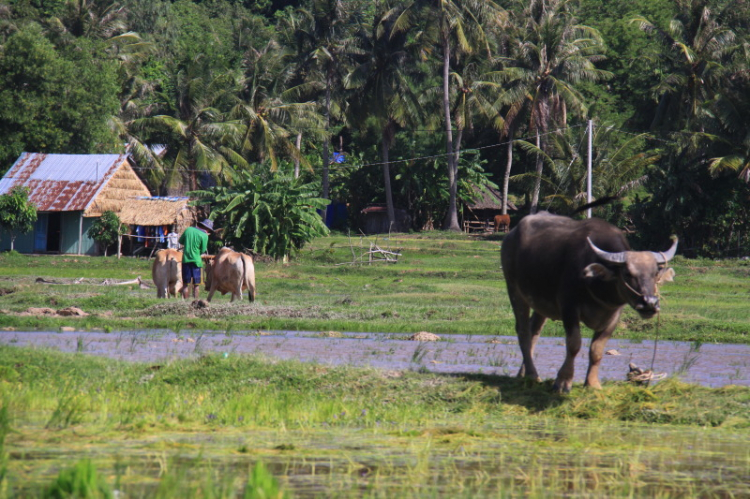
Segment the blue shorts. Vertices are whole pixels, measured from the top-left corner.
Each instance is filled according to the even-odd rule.
[[[182,275],[183,285],[187,285],[191,283],[191,282],[197,285],[201,283],[201,267],[199,267],[194,263],[182,263]]]

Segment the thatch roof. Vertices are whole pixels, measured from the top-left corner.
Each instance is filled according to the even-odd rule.
[[[471,210],[502,210],[502,194],[497,189],[487,186],[481,188],[478,186],[474,186],[474,203],[467,203],[467,207]],[[509,210],[515,211],[517,208],[512,202],[508,201],[507,205]]]
[[[178,233],[191,225],[196,221],[195,209],[189,205],[189,198],[185,197],[141,197],[131,200],[124,206],[119,216],[122,223],[133,225],[151,226],[176,225]]]
[[[134,197],[150,197],[150,192],[126,160],[120,166],[109,179],[96,197],[94,201],[84,212],[84,217],[94,217],[99,216],[106,211],[112,211],[119,214],[130,202]]]

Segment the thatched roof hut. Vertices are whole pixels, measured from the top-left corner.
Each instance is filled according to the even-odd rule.
[[[132,168],[125,154],[53,154],[24,152],[0,180],[0,195],[9,192],[15,187],[26,187],[29,192],[29,201],[35,205],[38,213],[38,219],[33,231],[19,236],[17,242],[18,251],[24,253],[36,252],[72,254],[95,254],[97,249],[94,241],[88,237],[87,231],[104,211],[112,211],[118,214],[129,199],[140,196],[150,196],[150,192]],[[7,238],[0,234],[0,250],[7,249],[4,245]]]
[[[139,197],[129,201],[122,209],[119,216],[122,223],[139,226],[171,226],[173,232],[181,233],[185,229],[193,225],[196,220],[196,212],[194,207],[189,206],[190,199],[186,197]]]
[[[493,211],[502,212],[502,193],[497,189],[487,186],[481,187],[475,186],[473,187],[474,195],[474,201],[471,203],[467,203],[466,206],[471,212],[482,211]],[[508,201],[507,206],[508,211],[516,211],[517,207],[512,202]]]
[[[137,175],[128,162],[124,161],[113,173],[111,177],[93,201],[84,212],[83,217],[99,217],[106,211],[111,211],[119,213],[130,204],[131,200],[136,196],[150,196],[150,192],[143,182]]]
[[[502,214],[502,195],[497,189],[487,186],[480,187],[473,185],[474,202],[464,204],[463,222],[464,230],[468,232],[475,231],[489,231],[493,227],[492,223],[495,216]],[[508,201],[507,206],[508,211],[517,211],[516,207],[512,202]]]

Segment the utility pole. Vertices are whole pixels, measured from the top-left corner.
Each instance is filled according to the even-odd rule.
[[[587,203],[592,203],[592,174],[593,134],[593,120],[589,120],[587,129],[588,141],[587,173]],[[588,207],[587,214],[587,218],[592,218],[592,209]]]

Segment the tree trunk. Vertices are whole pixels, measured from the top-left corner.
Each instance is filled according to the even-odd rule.
[[[195,165],[190,165],[192,166],[189,174],[190,184],[190,190],[192,191],[196,191],[197,189],[197,173]]]
[[[300,157],[296,157],[294,161],[294,179],[298,178],[300,173]],[[303,133],[299,132],[296,137],[296,143],[295,143],[298,153],[301,157],[301,148],[302,134]]]
[[[543,163],[542,156],[537,152],[536,165],[536,176],[532,195],[530,211],[531,214],[537,213],[539,201]],[[541,150],[541,138],[538,127],[536,133],[536,147]]]
[[[444,36],[443,41],[443,106],[446,130],[446,148],[448,169],[449,191],[449,203],[447,212],[443,227],[444,230],[460,231],[461,229],[458,223],[457,208],[457,166],[453,150],[453,144],[452,129],[450,107],[449,80],[450,76],[450,48],[447,36]]]
[[[322,198],[329,199],[329,139],[327,136],[330,123],[331,91],[332,80],[331,71],[332,71],[329,67],[326,85],[325,108],[325,130],[326,136],[324,139],[322,155],[323,153],[322,192]]]
[[[10,246],[10,251],[14,251],[14,242],[16,237],[15,234],[11,234],[10,241],[11,239]]]
[[[388,218],[390,223],[390,228],[392,229],[396,226],[395,211],[393,203],[389,167],[389,154],[388,133],[386,128],[383,132],[381,148],[383,165],[382,167],[384,179],[384,185]]]
[[[507,156],[506,167],[503,180],[502,201],[502,214],[507,215],[509,181],[513,159],[513,141],[514,131],[512,127],[509,127],[508,132],[508,141]]]
[[[456,182],[457,180],[457,174],[458,168],[460,161],[460,153],[464,128],[457,128],[457,134],[454,147],[454,164],[455,168],[454,171],[456,175]]]

